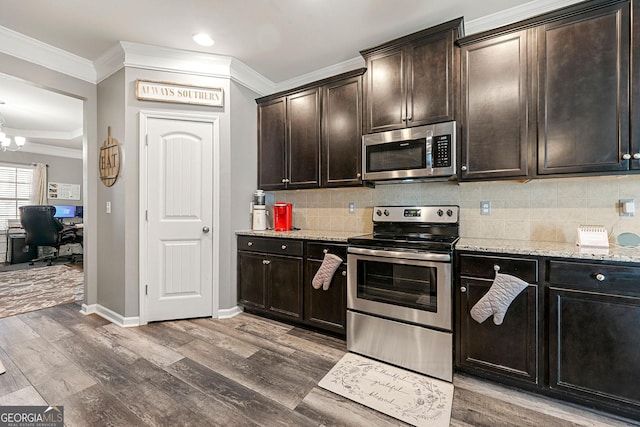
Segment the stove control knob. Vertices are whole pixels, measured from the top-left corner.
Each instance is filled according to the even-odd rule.
[[[453,211],[450,209],[448,209],[447,212],[447,216],[452,217],[453,215]]]
[[[381,216],[382,214],[381,210],[378,209],[376,212],[377,217],[378,216]]]
[[[442,209],[438,209],[437,214],[440,217],[442,217],[444,213]]]
[[[388,210],[386,208],[384,211],[384,215],[388,217],[390,214]]]

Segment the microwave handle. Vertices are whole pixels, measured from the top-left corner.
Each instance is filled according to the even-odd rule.
[[[431,131],[429,136],[427,136],[426,145],[426,167],[429,171],[433,171],[433,156],[432,149],[433,147],[432,140],[433,142],[432,135]]]

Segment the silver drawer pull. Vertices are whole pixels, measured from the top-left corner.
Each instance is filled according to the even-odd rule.
[[[499,270],[500,272],[500,266],[496,264],[496,265],[493,266],[494,271],[498,272]]]
[[[253,246],[253,242],[250,241],[248,242],[247,243],[248,246]]]
[[[323,253],[326,254],[330,251],[327,249],[323,249]]]
[[[266,265],[270,264],[270,260],[264,260],[262,261],[264,265]]]
[[[606,276],[600,273],[598,275],[597,273],[595,277],[596,279],[596,280],[601,282],[605,280]]]
[[[346,271],[342,271],[342,276],[346,276],[347,274],[347,272]]]
[[[281,248],[283,250],[284,250],[288,247],[286,245],[282,245]]]
[[[467,291],[467,288],[463,286],[460,288],[460,290],[463,294],[464,293]]]

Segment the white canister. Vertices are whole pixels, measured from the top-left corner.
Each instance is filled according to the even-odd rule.
[[[255,230],[262,231],[267,229],[266,218],[266,211],[264,205],[253,205],[253,220],[252,229]]]

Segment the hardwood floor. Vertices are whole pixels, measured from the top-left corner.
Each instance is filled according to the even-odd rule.
[[[0,319],[0,358],[8,371],[0,377],[0,405],[63,405],[67,426],[205,425],[210,426],[398,426],[406,424],[316,387],[317,383],[347,351],[344,341],[248,314],[222,320],[200,319],[155,323],[136,328],[120,328],[97,316],[80,314],[78,304],[68,304],[43,310]],[[456,380],[451,426],[588,426],[629,425],[622,421],[574,408],[548,399],[521,393],[460,375]]]

